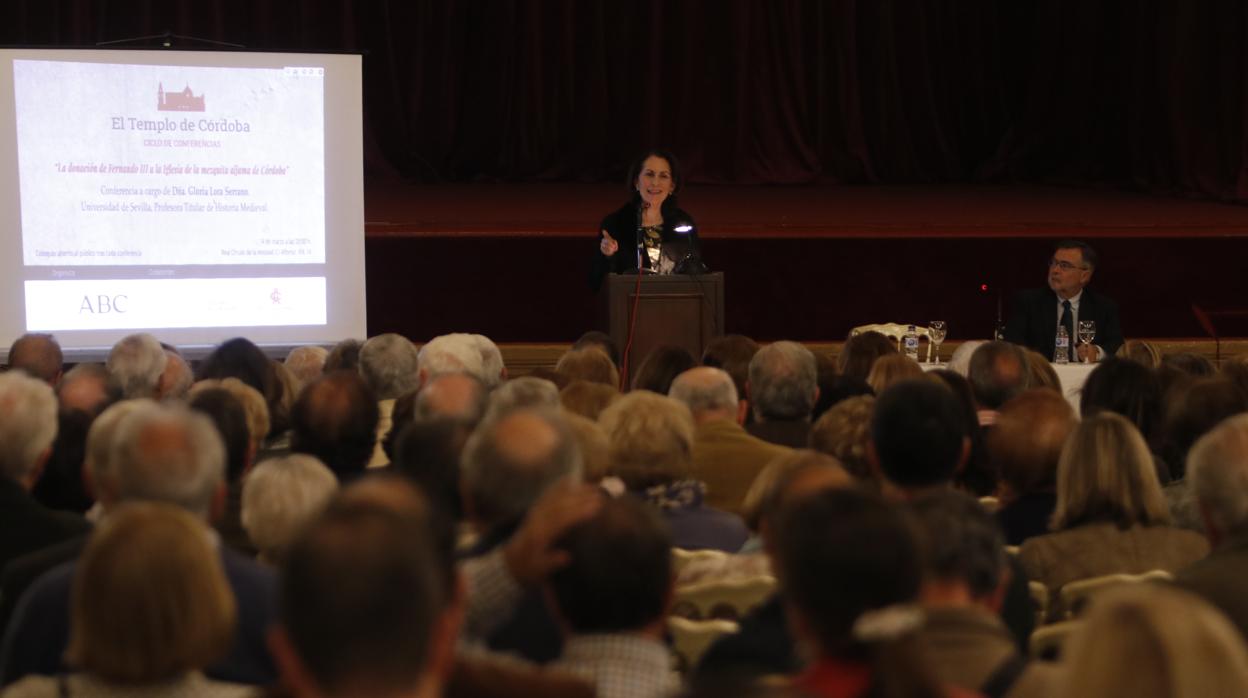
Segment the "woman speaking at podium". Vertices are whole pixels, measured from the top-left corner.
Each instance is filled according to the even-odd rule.
[[[645,152],[630,168],[628,180],[632,195],[627,203],[604,219],[600,227],[598,252],[594,260],[590,277],[591,286],[597,290],[607,274],[636,272],[665,274],[680,273],[699,273],[705,270],[701,262],[696,226],[692,217],[677,206],[676,195],[682,183],[677,161],[671,154],[660,150]]]

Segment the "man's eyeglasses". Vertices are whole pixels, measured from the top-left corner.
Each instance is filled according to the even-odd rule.
[[[1051,259],[1049,263],[1049,268],[1057,267],[1058,268],[1065,272],[1080,269],[1085,269],[1086,267],[1079,266],[1063,260]]]

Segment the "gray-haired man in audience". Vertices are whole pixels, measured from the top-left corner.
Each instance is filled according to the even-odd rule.
[[[812,411],[819,395],[816,359],[810,351],[798,343],[789,341],[777,341],[760,349],[749,363],[747,391],[754,422],[746,427],[755,436],[769,442],[793,448],[803,448],[807,446]]]
[[[382,441],[392,428],[392,416],[395,400],[406,393],[419,387],[419,374],[418,353],[414,345],[403,336],[393,333],[387,333],[370,338],[360,350],[359,371],[365,382],[377,397],[379,414],[374,451],[368,467],[380,467],[390,462],[381,446]]]
[[[205,535],[209,535],[208,523],[221,512],[225,490],[225,453],[221,438],[209,418],[184,408],[142,403],[118,422],[110,465],[97,484],[97,492],[105,512],[125,501],[156,501],[179,506],[204,520]],[[36,580],[20,601],[3,643],[3,684],[7,684],[30,673],[52,674],[64,671],[63,658],[68,643],[70,594],[75,564],[57,566]],[[213,678],[241,683],[269,684],[277,677],[265,644],[265,633],[273,615],[274,576],[259,564],[222,546],[220,550],[224,571],[233,590],[238,609],[238,620],[234,641],[229,653],[206,671]],[[77,541],[77,549],[67,546],[57,551],[67,560],[75,560],[86,540]]]
[[[112,347],[106,362],[107,369],[121,387],[125,398],[160,398],[159,390],[161,381],[168,359],[164,349],[156,338],[148,334],[141,333],[125,336]]]
[[[1244,581],[1248,576],[1248,414],[1242,414],[1228,419],[1199,439],[1188,454],[1187,476],[1194,491],[1206,532],[1213,549],[1208,557],[1179,572],[1175,579],[1178,585],[1200,595],[1223,611],[1244,636],[1248,639],[1248,596],[1244,589]]]

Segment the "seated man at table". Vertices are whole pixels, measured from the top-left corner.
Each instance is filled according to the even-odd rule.
[[[1010,317],[1005,328],[1005,340],[1031,348],[1051,358],[1055,357],[1055,339],[1058,327],[1065,325],[1069,339],[1071,360],[1097,361],[1107,355],[1113,355],[1123,342],[1117,305],[1111,299],[1087,289],[1098,263],[1097,253],[1082,241],[1065,240],[1057,243],[1048,268],[1048,289],[1030,289],[1022,292],[1013,300]],[[1082,346],[1076,339],[1079,320],[1095,321],[1095,338],[1092,344]]]

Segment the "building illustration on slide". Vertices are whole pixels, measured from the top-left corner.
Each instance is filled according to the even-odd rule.
[[[205,111],[204,95],[195,96],[189,86],[185,87],[183,91],[166,93],[163,89],[163,83],[158,83],[158,97],[157,110],[162,111],[196,111],[201,112]]]

